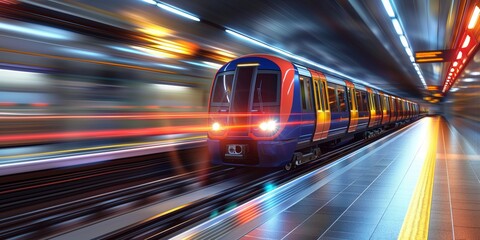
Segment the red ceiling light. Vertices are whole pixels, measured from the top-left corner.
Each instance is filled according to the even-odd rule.
[[[477,6],[475,6],[475,8],[469,23],[468,25],[468,29],[472,29],[475,28],[476,23],[478,19],[480,12],[480,8]]]
[[[443,92],[447,91],[450,87],[454,85],[457,79],[457,75],[460,74],[467,61],[471,58],[471,55],[474,50],[477,49],[479,33],[477,26],[477,22],[480,15],[480,6],[475,6],[473,10],[469,8],[471,15],[468,24],[463,30],[460,29],[458,36],[456,45],[452,47],[457,53],[455,60],[449,65],[450,69],[445,79],[445,83],[444,85]]]
[[[457,55],[457,58],[455,59],[461,59],[463,54],[462,51],[459,51]]]
[[[462,45],[462,48],[465,48],[469,45],[471,37],[467,34],[464,41]]]

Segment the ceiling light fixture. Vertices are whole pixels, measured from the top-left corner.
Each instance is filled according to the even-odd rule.
[[[463,43],[462,48],[465,48],[469,45],[471,37],[468,35],[466,35],[466,37]]]
[[[386,11],[392,22],[394,28],[407,54],[419,77],[424,88],[427,89],[427,85],[424,78],[422,73],[415,62],[415,57],[414,59],[412,49],[408,43],[408,41],[401,24],[400,20],[396,16],[394,9],[390,0],[382,0],[382,2]]]
[[[382,2],[385,8],[387,13],[391,18],[395,17],[395,12],[394,12],[389,0],[382,0]]]
[[[468,25],[468,29],[472,29],[475,28],[476,23],[478,19],[480,12],[480,8],[477,6],[475,6],[475,8],[469,23]]]
[[[173,13],[189,19],[195,21],[199,22],[200,20],[199,18],[185,11],[175,7],[168,5],[164,3],[157,2],[157,6],[163,9]]]
[[[190,13],[186,11],[168,4],[164,3],[160,1],[154,0],[142,0],[142,1],[150,4],[155,5],[165,10],[183,17],[191,20],[199,22],[200,20],[199,18]]]
[[[457,60],[462,58],[463,53],[460,51],[459,51],[456,58]]]
[[[366,86],[373,87],[372,85],[366,82],[349,76],[345,74],[333,69],[300,56],[294,54],[280,48],[274,47],[269,44],[264,43],[264,42],[249,36],[245,34],[229,28],[226,28],[225,32],[241,39],[255,44],[285,56],[310,65],[314,66],[318,68],[340,76],[354,80],[356,82]],[[385,90],[379,89],[383,91]]]
[[[392,22],[395,29],[398,35],[403,35],[403,32],[401,27],[400,24],[396,18],[392,19]]]

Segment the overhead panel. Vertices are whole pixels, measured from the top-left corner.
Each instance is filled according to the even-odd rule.
[[[453,51],[451,50],[435,50],[431,51],[421,51],[415,52],[415,62],[418,63],[423,63],[442,62],[448,62],[452,60],[452,55]]]

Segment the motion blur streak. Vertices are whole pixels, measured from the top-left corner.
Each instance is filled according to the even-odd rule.
[[[3,135],[0,140],[0,142],[30,141],[50,139],[52,140],[65,139],[76,139],[99,138],[126,137],[139,136],[160,135],[186,133],[198,133],[205,132],[210,128],[205,126],[178,126],[174,128],[170,127],[149,128],[137,129],[114,130],[92,131],[63,132],[59,132],[36,134],[27,134],[7,135]]]
[[[174,72],[164,70],[160,70],[151,68],[147,68],[138,66],[123,64],[116,63],[112,62],[99,61],[86,59],[76,58],[58,56],[43,54],[29,52],[25,52],[8,49],[6,49],[0,48],[0,52],[13,53],[28,55],[40,57],[51,58],[55,58],[60,60],[73,61],[83,62],[114,66],[117,67],[131,68],[140,70],[144,70],[162,73],[169,73],[173,74]],[[149,50],[151,55],[153,52],[157,53],[153,50]],[[152,54],[156,57],[158,55]]]
[[[177,13],[155,1],[155,7],[142,1],[95,2],[73,1],[0,1],[0,100],[0,147],[7,147],[68,142],[68,149],[60,149],[66,151],[96,147],[111,147],[119,143],[138,144],[180,133],[176,138],[192,137],[189,135],[206,135],[209,129],[207,111],[208,95],[215,71],[225,63],[245,53],[234,47],[226,46],[198,36],[196,32],[211,28],[206,25],[178,17]],[[32,153],[25,149],[25,152],[15,152],[18,156]],[[194,24],[199,29],[188,29]]]
[[[0,156],[0,159],[25,158],[37,157],[49,155],[59,155],[69,153],[82,152],[86,152],[94,150],[107,150],[103,152],[108,152],[108,150],[116,148],[135,147],[138,149],[155,146],[174,143],[177,142],[196,140],[200,141],[204,140],[204,136],[195,136],[193,137],[179,138],[164,140],[144,142],[131,143],[106,145],[94,147],[80,148],[71,149],[54,151],[46,152],[34,153],[14,155]]]
[[[151,114],[146,113],[144,114],[117,115],[67,115],[45,116],[21,116],[22,119],[34,120],[37,119],[50,119],[54,120],[67,119],[173,119],[171,120],[180,119],[188,119],[203,118],[207,118],[207,113],[198,113],[193,115],[190,113],[167,113]],[[20,116],[0,116],[0,120],[11,120],[16,119]],[[48,106],[48,104],[42,103],[37,103],[38,106]],[[158,106],[145,106],[147,108],[160,107]],[[191,106],[183,106],[187,108]],[[182,108],[182,105],[177,107]],[[3,114],[8,114],[7,112]]]

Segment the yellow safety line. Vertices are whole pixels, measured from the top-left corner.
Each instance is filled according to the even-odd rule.
[[[433,187],[434,176],[438,138],[439,126],[439,121],[438,118],[432,120],[433,122],[430,126],[429,131],[429,142],[427,154],[414,193],[410,202],[409,207],[400,232],[398,239],[428,239],[428,235],[430,216]]]
[[[112,145],[102,146],[83,148],[75,149],[71,149],[55,151],[38,153],[25,154],[15,155],[0,157],[0,159],[15,158],[20,158],[36,156],[49,155],[67,153],[85,151],[96,150],[110,148],[126,147],[131,146],[143,145],[159,143],[172,142],[172,143],[180,140],[182,141],[187,140],[191,140],[195,139],[206,138],[203,136],[193,136],[195,137],[190,137],[174,139],[161,140],[157,141],[144,142],[136,143],[129,143]]]

